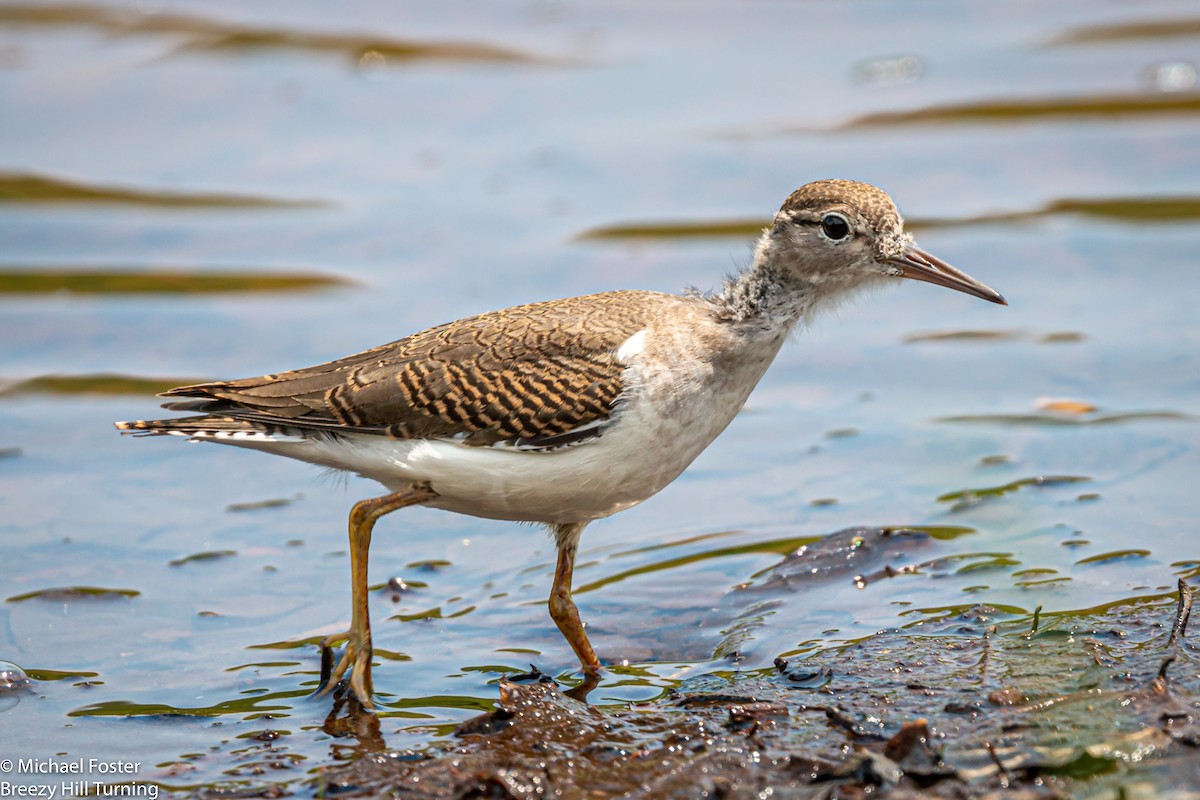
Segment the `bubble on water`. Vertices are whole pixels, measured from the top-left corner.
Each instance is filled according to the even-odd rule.
[[[358,72],[363,75],[370,77],[375,76],[387,67],[388,63],[387,57],[381,52],[374,50],[366,50],[360,54],[356,64]]]
[[[20,667],[10,662],[0,661],[0,714],[14,707],[20,702],[20,691],[30,686],[33,682]]]
[[[877,58],[863,61],[857,64],[854,71],[855,80],[861,84],[882,88],[894,87],[915,82],[922,76],[924,69],[923,61],[917,56],[912,54]]]
[[[1166,61],[1152,66],[1148,71],[1150,81],[1157,90],[1164,92],[1175,92],[1192,90],[1197,84],[1197,70],[1193,64],[1183,61]]]
[[[21,667],[13,663],[5,661],[0,661],[0,693],[10,691],[22,689],[30,685],[32,681]]]

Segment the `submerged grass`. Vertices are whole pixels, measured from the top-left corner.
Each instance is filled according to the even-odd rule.
[[[328,204],[317,200],[298,200],[229,193],[178,192],[142,189],[85,183],[58,177],[29,173],[0,172],[0,203],[17,204],[56,204],[60,205],[103,204],[130,205],[165,208],[210,208],[239,209],[320,207]]]
[[[1200,37],[1200,16],[1186,18],[1168,18],[1089,26],[1074,29],[1052,40],[1049,44],[1054,46],[1123,42],[1127,41],[1190,38]]]
[[[158,34],[182,37],[182,49],[193,51],[234,51],[247,52],[268,50],[340,55],[356,61],[369,54],[396,61],[436,60],[532,63],[541,60],[513,48],[475,42],[435,42],[392,37],[371,33],[309,31],[282,27],[242,25],[213,17],[163,12],[152,12],[84,4],[18,4],[0,6],[0,27],[89,27],[114,36]]]
[[[38,590],[17,595],[7,598],[6,602],[14,603],[32,600],[42,600],[66,603],[76,600],[105,600],[134,598],[141,595],[140,591],[129,589],[121,589],[86,586],[76,586],[72,587],[57,587]]]
[[[81,375],[44,375],[17,382],[0,388],[0,398],[33,395],[104,395],[113,396],[136,395],[154,395],[175,387],[201,382],[195,379],[177,378],[149,378],[110,373],[97,373]]]
[[[1096,117],[1125,118],[1165,115],[1200,115],[1200,92],[1175,93],[1158,93],[1116,94],[997,100],[938,105],[919,109],[876,112],[858,117],[845,124],[846,129],[907,125],[982,123],[992,124],[1010,122],[1076,120]]]
[[[349,281],[333,276],[305,273],[267,273],[248,271],[221,271],[217,272],[176,270],[159,270],[139,271],[114,268],[91,270],[75,270],[67,268],[0,270],[0,294],[40,294],[63,293],[87,295],[126,294],[207,294],[263,292],[304,292],[349,285]]]
[[[912,218],[905,221],[905,228],[914,231],[996,224],[1036,222],[1051,217],[1069,215],[1127,224],[1131,220],[1147,223],[1189,223],[1200,219],[1200,196],[1182,195],[1161,197],[1145,196],[1082,198],[1060,198],[1035,209],[953,218]],[[681,240],[724,238],[746,240],[759,236],[772,222],[767,218],[747,219],[726,220],[626,222],[599,226],[585,230],[574,237],[578,242]]]

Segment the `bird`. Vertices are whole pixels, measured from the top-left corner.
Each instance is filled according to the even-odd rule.
[[[250,378],[170,388],[164,408],[191,416],[114,423],[122,433],[176,436],[258,450],[374,479],[388,492],[353,504],[348,520],[352,593],[350,628],[323,639],[321,694],[340,686],[367,709],[374,708],[368,589],[368,554],[375,522],[387,513],[418,505],[484,518],[543,524],[554,539],[557,555],[548,612],[579,660],[586,679],[603,670],[571,594],[573,571],[581,534],[589,524],[643,502],[670,484],[731,422],[788,338],[819,313],[867,290],[907,279],[926,282],[1006,306],[1003,295],[917,246],[889,194],[873,185],[849,180],[817,180],[792,191],[758,239],[750,262],[710,292],[665,293],[626,289],[533,303],[466,317],[325,364]],[[341,658],[333,666],[333,647],[344,643]]]

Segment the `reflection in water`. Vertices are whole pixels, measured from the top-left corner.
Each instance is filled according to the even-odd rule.
[[[334,755],[338,760],[352,760],[374,753],[383,752],[386,748],[386,743],[382,734],[380,715],[366,709],[352,696],[337,696],[330,711],[321,727],[325,733],[339,740],[353,739],[356,744],[339,743]]]

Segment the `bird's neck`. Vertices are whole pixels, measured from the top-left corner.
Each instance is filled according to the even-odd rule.
[[[710,297],[721,318],[735,322],[789,330],[800,320],[810,315],[820,294],[815,283],[804,279],[795,270],[781,264],[781,256],[776,249],[768,232],[763,235],[756,248],[752,265],[738,274],[727,279],[722,289]]]

